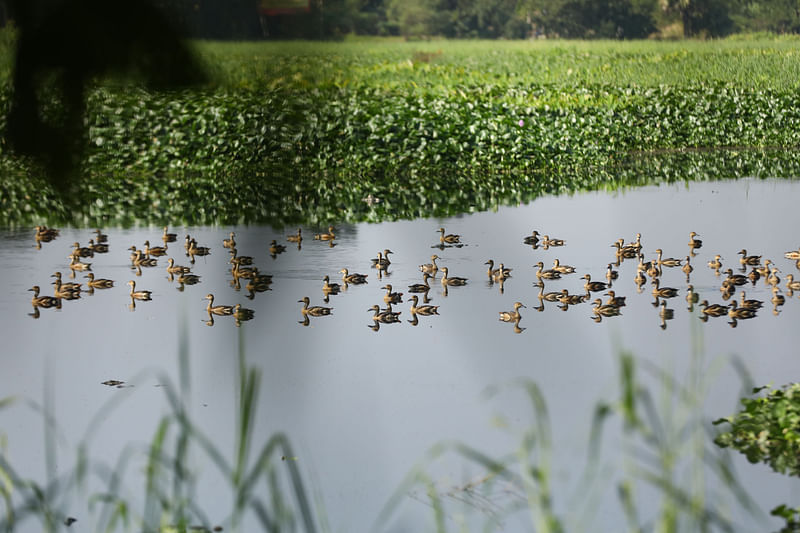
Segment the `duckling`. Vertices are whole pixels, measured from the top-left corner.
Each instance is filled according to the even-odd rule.
[[[747,319],[752,318],[756,316],[756,312],[753,308],[738,307],[736,300],[732,300],[730,306],[728,310],[728,316],[733,319]]]
[[[287,236],[287,241],[300,244],[302,240],[301,228],[298,228],[296,234]]]
[[[411,304],[410,311],[412,315],[417,315],[417,314],[425,316],[438,315],[438,310],[439,306],[427,305],[418,305],[418,296],[414,294],[411,298]]]
[[[560,279],[561,274],[553,269],[543,270],[544,265],[542,261],[539,261],[536,266],[538,267],[538,271],[536,273],[537,279]]]
[[[317,306],[313,306],[309,307],[310,299],[306,296],[297,302],[305,304],[301,311],[304,315],[315,316],[324,316],[331,315],[333,308],[327,307]]]
[[[342,275],[342,279],[345,284],[363,284],[367,283],[367,275],[363,274],[355,273],[349,273],[347,267],[339,271]]]
[[[229,237],[230,238],[223,239],[223,243],[222,244],[224,248],[231,249],[236,249],[235,232],[230,232]]]
[[[690,263],[690,256],[686,256],[685,261],[685,262],[681,268],[681,269],[685,274],[688,282],[690,274],[693,270],[693,268]]]
[[[47,308],[56,307],[60,305],[59,298],[51,296],[39,296],[40,287],[38,285],[34,285],[33,287],[27,290],[34,292],[31,302],[34,307],[42,307]]]
[[[55,284],[59,284],[62,290],[77,291],[81,291],[81,284],[73,282],[62,282],[62,276],[60,271],[58,271],[50,276],[56,278]]]
[[[639,253],[641,249],[628,245],[624,245],[624,239],[620,239],[614,243],[610,246],[617,248],[616,255],[618,258],[627,259],[636,257]]]
[[[761,260],[761,256],[751,255],[747,255],[747,250],[743,249],[738,252],[742,257],[740,259],[740,265],[759,265]]]
[[[468,279],[461,277],[448,277],[448,267],[442,267],[441,270],[443,271],[444,275],[441,281],[442,284],[448,286],[462,286],[467,284]]]
[[[229,251],[229,253],[231,256],[229,263],[232,264],[237,264],[242,266],[251,265],[253,264],[253,256],[239,256],[236,248],[234,248]]]
[[[532,234],[528,236],[524,237],[523,242],[528,245],[534,245],[538,244],[539,240],[539,235],[538,231],[534,230],[533,230]]]
[[[164,226],[163,230],[162,239],[162,240],[165,244],[171,242],[176,242],[177,238],[177,234],[168,232],[168,226]]]
[[[599,315],[605,317],[617,316],[621,315],[620,310],[617,306],[609,305],[602,305],[602,299],[598,298],[593,301],[593,306],[592,310],[595,315]]]
[[[68,257],[73,258],[89,257],[93,257],[93,250],[88,247],[81,247],[79,243],[77,242],[73,243],[74,248]]]
[[[702,247],[702,240],[695,238],[699,235],[695,232],[693,230],[690,234],[690,240],[688,244],[688,245],[692,250],[693,251]]]
[[[168,261],[168,265],[166,269],[168,273],[173,274],[179,274],[188,273],[191,271],[190,267],[183,266],[174,264],[174,259],[169,257]]]
[[[551,239],[548,235],[544,235],[542,243],[545,248],[550,247],[556,247],[565,245],[565,240],[561,239],[553,238]]]
[[[97,253],[108,253],[109,249],[108,244],[99,243],[95,243],[93,239],[89,239],[89,243],[88,248],[92,250],[92,254]]]
[[[718,272],[722,266],[721,259],[721,255],[717,253],[714,260],[708,262],[708,266]]]
[[[391,283],[386,285],[381,288],[387,290],[387,292],[383,298],[384,302],[389,304],[396,303],[402,303],[402,297],[403,293],[396,292],[392,292],[392,287]]]
[[[95,234],[95,241],[98,243],[106,243],[108,240],[108,236],[107,234],[103,234],[100,229],[95,229],[93,233]]]
[[[680,266],[682,264],[681,260],[674,258],[662,258],[663,253],[661,249],[657,249],[656,251],[657,257],[658,255],[656,262],[659,266],[674,267]]]
[[[739,305],[743,308],[756,310],[762,307],[763,303],[761,300],[753,299],[746,299],[745,291],[741,291]]]
[[[514,302],[514,311],[507,311],[499,312],[499,320],[506,322],[513,322],[518,321],[522,318],[519,312],[520,307],[527,307],[520,302]]]
[[[390,310],[381,311],[379,306],[376,304],[369,308],[368,311],[374,311],[373,321],[383,323],[395,323],[400,322],[399,316],[402,312],[394,312]]]
[[[337,294],[341,289],[340,284],[336,283],[330,283],[329,276],[325,275],[323,279],[324,283],[323,288],[323,294]]]
[[[442,227],[437,230],[440,234],[440,244],[460,244],[460,235],[456,234],[445,234],[445,229]]]
[[[586,274],[581,278],[586,280],[584,287],[587,292],[595,292],[604,291],[608,289],[608,285],[606,283],[597,281],[591,281],[591,277],[590,274]]]
[[[561,274],[565,275],[573,273],[576,271],[575,267],[569,265],[561,264],[557,258],[555,258],[553,268],[551,269]]]
[[[430,289],[428,282],[431,276],[427,273],[423,273],[423,283],[419,284],[413,284],[408,286],[410,293],[427,293]]]
[[[135,291],[135,280],[130,280],[127,284],[131,287],[130,296],[132,300],[138,300],[147,301],[151,300],[152,291],[146,290]]]
[[[786,288],[790,293],[794,291],[800,291],[800,280],[795,281],[792,274],[786,274]]]
[[[779,289],[780,290],[778,286],[773,286],[772,291],[772,296],[771,301],[775,307],[776,306],[783,305],[785,302],[785,297],[779,293]]]
[[[616,296],[615,291],[611,290],[604,294],[609,297],[608,298],[604,305],[609,305],[617,307],[621,307],[626,305],[626,297],[622,296]]]
[[[113,287],[114,281],[109,279],[101,278],[95,278],[93,273],[90,272],[86,277],[90,280],[87,283],[88,286],[94,289],[100,289],[109,288]]]
[[[745,276],[740,274],[734,274],[731,268],[728,268],[726,271],[727,276],[726,281],[735,285],[743,285],[747,283],[749,279]]]
[[[489,279],[504,278],[510,277],[510,273],[512,269],[504,267],[501,262],[499,269],[494,269],[494,262],[491,258],[484,264],[489,265],[487,271],[487,275]]]
[[[614,270],[611,262],[607,266],[606,278],[609,285],[613,282],[611,281],[618,279],[619,274],[618,271]]]
[[[788,259],[796,261],[800,261],[800,249],[796,250],[794,250],[785,252],[784,257]]]
[[[314,237],[315,240],[331,241],[335,239],[334,227],[329,225],[327,233],[323,233],[315,234]]]
[[[144,254],[148,257],[155,256],[153,257],[158,257],[166,255],[168,250],[166,246],[160,247],[162,246],[157,246],[151,247],[148,239],[144,243]]]
[[[706,317],[716,317],[723,316],[728,314],[728,306],[717,304],[709,304],[707,300],[703,300],[700,304],[701,309],[701,313]]]
[[[229,316],[233,314],[233,306],[223,305],[213,306],[214,298],[213,294],[209,293],[203,298],[209,301],[206,309],[209,315]]]
[[[276,241],[277,240],[272,240],[269,250],[270,254],[274,256],[284,252],[287,248],[283,245],[279,245]]]
[[[654,297],[659,298],[671,298],[677,296],[678,292],[678,289],[670,287],[660,287],[660,283],[659,278],[655,278],[652,282],[653,286],[652,293]]]
[[[435,275],[438,270],[438,267],[435,260],[439,258],[439,256],[435,254],[431,256],[432,263],[427,264],[419,265],[419,270],[424,273],[429,273],[427,274]]]

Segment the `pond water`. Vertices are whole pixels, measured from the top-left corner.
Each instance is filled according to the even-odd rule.
[[[727,317],[699,321],[699,306],[687,310],[685,274],[678,268],[664,268],[660,284],[679,289],[679,295],[666,301],[675,314],[664,329],[648,283],[637,293],[635,259],[621,262],[613,289],[628,300],[620,315],[595,322],[589,302],[563,309],[549,302],[539,305],[535,263],[542,261],[548,269],[556,258],[578,272],[545,283],[545,290],[583,293],[583,273],[601,281],[615,257],[611,242],[640,233],[646,260],[654,259],[657,247],[668,257],[686,258],[691,230],[704,241],[691,260],[690,282],[701,299],[721,304],[720,279],[706,264],[720,253],[724,265],[739,273],[739,249],[771,259],[784,276],[800,272],[783,254],[798,247],[800,181],[743,180],[695,183],[541,198],[529,204],[457,217],[336,227],[335,245],[312,239],[318,228],[304,228],[301,248],[285,240],[295,229],[175,227],[179,242],[169,244],[168,257],[189,266],[182,240],[187,233],[212,251],[191,266],[202,282],[182,289],[165,274],[166,258],[138,274],[130,268],[129,246],[161,245],[161,228],[107,229],[110,252],[86,259],[96,276],[115,280],[115,285],[34,315],[27,290],[36,284],[52,295],[52,274],[60,270],[69,281],[68,256],[75,241],[84,246],[94,234],[88,229],[62,228],[60,236],[36,249],[32,231],[3,231],[0,261],[6,280],[0,299],[3,339],[0,397],[14,396],[50,404],[57,423],[57,471],[70,469],[78,442],[91,439],[91,460],[114,464],[128,444],[149,442],[161,416],[167,412],[163,384],[179,382],[178,357],[183,340],[188,348],[189,374],[186,404],[190,414],[228,456],[233,456],[240,348],[262,375],[253,444],[256,451],[277,431],[287,435],[307,487],[332,531],[367,531],[408,473],[438,441],[460,441],[499,459],[518,450],[521,432],[535,424],[530,403],[514,384],[521,378],[537,384],[546,400],[553,443],[552,470],[555,512],[570,515],[571,496],[580,482],[594,409],[601,402],[617,403],[620,350],[630,351],[640,363],[640,378],[659,400],[659,380],[648,378],[643,367],[649,361],[683,383],[699,378],[707,389],[699,408],[709,420],[734,413],[746,386],[729,361],[739,357],[754,383],[781,385],[799,376],[800,302],[796,293],[774,314],[765,280],[744,286],[747,296],[766,302],[755,318],[730,325]],[[0,411],[0,430],[7,439],[7,457],[24,477],[42,480],[47,474],[43,415],[21,402]],[[800,485],[759,465],[750,465],[733,455],[739,478],[763,508],[796,501]],[[436,253],[451,275],[469,278],[467,286],[442,289],[440,271],[427,294],[440,315],[420,317],[416,327],[410,323],[408,285],[423,281],[418,267]],[[610,436],[605,446],[610,457],[591,521],[606,530],[625,524],[614,481],[626,472],[625,462],[614,458],[622,440]],[[433,529],[433,515],[424,486],[414,486],[378,529],[393,531]],[[252,256],[260,271],[274,276],[269,290],[249,298],[244,279],[239,291],[232,287],[227,253],[221,242],[234,230],[239,254]],[[210,463],[199,452],[192,463],[199,477],[197,498],[212,523],[224,522],[231,503]],[[441,492],[486,476],[485,467],[451,456],[428,466],[431,478]],[[370,306],[383,303],[385,282],[404,294],[399,323],[374,328]],[[210,326],[204,296],[213,292],[216,304],[240,304],[254,311],[254,319],[236,324],[232,317],[218,316]],[[340,283],[340,269],[368,274],[368,285],[352,285],[323,303],[322,276]],[[504,492],[497,500],[467,503],[480,525],[495,511],[519,503],[520,496]],[[521,242],[533,230],[567,241],[564,247],[534,248]],[[490,259],[514,270],[502,288],[488,281],[485,262]],[[330,316],[312,317],[304,327],[300,298],[334,308]],[[392,249],[390,270],[381,280],[369,260],[384,249]],[[460,235],[463,246],[438,249],[439,227]],[[515,300],[524,304],[518,326],[498,320],[498,312],[512,309]],[[152,300],[130,305],[128,280],[152,293]],[[517,520],[531,530],[530,515],[509,512],[504,526],[514,529]],[[753,530],[753,519],[733,510],[741,530]],[[122,401],[98,421],[94,415],[113,398]],[[272,238],[288,248],[274,258],[268,251]],[[642,504],[644,516],[657,510],[656,497]],[[101,384],[113,378],[134,386],[116,388]],[[709,476],[710,493],[725,492]],[[138,468],[131,468],[129,483],[135,487]],[[89,520],[77,503],[73,515]],[[501,392],[488,398],[485,391],[494,386]],[[134,501],[142,494],[132,489],[127,492]]]

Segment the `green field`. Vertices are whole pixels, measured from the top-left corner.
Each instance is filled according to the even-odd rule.
[[[308,224],[448,215],[532,200],[542,194],[631,186],[664,180],[717,179],[749,175],[794,177],[800,175],[795,149],[800,145],[800,39],[760,37],[709,41],[671,42],[567,41],[447,41],[351,40],[339,43],[195,43],[213,81],[208,86],[189,91],[156,94],[120,80],[99,80],[89,95],[86,121],[88,128],[78,190],[67,199],[54,193],[33,162],[17,158],[0,145],[0,166],[8,177],[0,187],[0,224],[67,223],[91,225],[255,223]],[[7,107],[12,46],[8,44],[0,61],[3,108]],[[370,195],[382,202],[370,205],[362,200]],[[58,112],[54,103],[44,113]]]

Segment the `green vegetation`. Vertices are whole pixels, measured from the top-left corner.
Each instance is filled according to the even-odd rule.
[[[377,41],[331,44],[199,43],[198,48],[216,82],[202,89],[171,93],[152,93],[117,80],[99,83],[88,97],[86,150],[77,191],[65,199],[51,191],[42,171],[31,162],[17,158],[0,144],[0,167],[6,177],[0,187],[0,225],[41,223],[90,225],[154,223],[229,224],[235,223],[310,224],[450,215],[531,200],[543,194],[637,185],[658,180],[715,179],[748,175],[793,177],[800,174],[800,162],[792,154],[800,144],[800,56],[792,37],[769,40],[731,40],[707,43],[599,42],[450,42],[405,43]],[[1,71],[0,109],[8,108],[8,73]],[[382,200],[375,205],[363,201],[369,194]],[[641,167],[658,169],[655,174],[642,174]],[[43,113],[57,113],[53,102]]]

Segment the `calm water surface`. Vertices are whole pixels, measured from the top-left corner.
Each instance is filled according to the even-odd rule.
[[[31,231],[3,232],[0,261],[6,280],[0,299],[4,339],[0,393],[41,402],[50,394],[58,422],[59,467],[70,468],[76,444],[91,434],[93,459],[113,464],[127,444],[148,442],[166,408],[161,384],[178,381],[178,355],[182,332],[188,339],[191,385],[187,403],[191,413],[224,451],[233,449],[240,340],[249,363],[261,368],[263,377],[254,443],[256,449],[278,430],[287,433],[308,486],[320,498],[333,531],[366,531],[411,467],[437,442],[458,439],[498,458],[517,449],[520,433],[532,423],[530,404],[511,385],[521,377],[537,383],[546,397],[553,431],[556,510],[566,515],[585,449],[596,403],[617,401],[618,354],[622,348],[684,379],[693,359],[702,365],[710,390],[703,408],[709,419],[734,413],[744,384],[726,361],[735,356],[742,359],[755,384],[781,384],[798,379],[800,302],[796,293],[774,316],[764,281],[744,287],[748,297],[767,301],[757,317],[731,328],[724,317],[702,323],[685,303],[686,277],[679,269],[665,269],[661,283],[681,290],[668,304],[675,314],[663,330],[648,284],[637,294],[634,261],[623,262],[613,288],[629,302],[620,315],[595,324],[589,303],[561,310],[551,302],[539,313],[534,265],[542,260],[548,268],[556,257],[579,272],[545,284],[547,291],[583,292],[583,273],[603,281],[607,263],[614,261],[612,242],[621,237],[630,242],[640,231],[647,260],[661,247],[665,256],[685,258],[690,231],[697,231],[704,244],[692,261],[691,282],[702,299],[721,304],[720,279],[705,265],[717,252],[736,270],[740,249],[772,259],[784,275],[800,273],[783,252],[798,248],[800,181],[745,180],[655,187],[612,193],[601,192],[540,199],[528,205],[452,218],[337,227],[335,247],[311,238],[318,228],[305,228],[302,249],[285,240],[295,229],[176,227],[180,242],[169,245],[169,256],[188,266],[182,241],[187,232],[213,251],[209,257],[198,257],[192,269],[203,281],[180,292],[165,272],[166,260],[136,276],[130,267],[128,246],[161,245],[161,228],[107,229],[111,252],[88,259],[96,276],[114,279],[117,285],[31,317],[30,286],[38,285],[51,295],[51,274],[59,270],[68,279],[67,257],[75,240],[85,246],[92,232],[64,227],[60,237],[36,250]],[[385,282],[405,293],[409,284],[422,281],[418,266],[436,252],[452,275],[470,278],[467,286],[450,288],[445,296],[437,277],[428,296],[441,316],[421,317],[416,327],[409,324],[408,293],[399,306],[402,322],[371,331],[370,305],[382,304]],[[0,427],[8,440],[8,457],[28,478],[45,478],[43,417],[22,404],[0,411]],[[737,471],[764,508],[797,500],[799,484],[736,457]],[[253,256],[260,271],[274,275],[271,290],[247,299],[247,291],[233,289],[222,239],[235,230],[239,253]],[[384,529],[404,532],[433,524],[423,491],[409,495]],[[231,503],[214,492],[219,483],[212,466],[198,454],[195,466],[201,478],[199,497],[212,521],[222,520]],[[486,474],[479,467],[451,459],[431,467],[432,476],[442,491]],[[240,304],[255,311],[255,318],[237,328],[231,317],[218,317],[210,328],[205,308],[207,292],[220,304]],[[369,275],[368,285],[353,286],[323,303],[322,276],[338,281],[342,267]],[[624,523],[611,481],[594,518],[607,529]],[[487,281],[485,261],[492,259],[514,269],[502,292]],[[334,313],[302,326],[299,299],[308,295],[313,305],[330,305]],[[533,229],[567,241],[563,248],[535,249],[521,242]],[[390,273],[380,281],[368,260],[387,247],[393,251]],[[519,332],[498,320],[498,312],[511,309],[515,300],[525,304]],[[463,247],[437,250],[439,226],[462,235]],[[153,292],[153,300],[129,307],[127,280]],[[93,427],[88,426],[101,406],[123,394],[125,401]],[[111,378],[136,384],[120,390],[100,384]],[[268,250],[272,238],[288,249],[273,259]],[[481,392],[498,385],[503,392],[490,399]],[[609,480],[620,473],[611,462]],[[476,509],[479,520],[486,519],[486,510]]]

